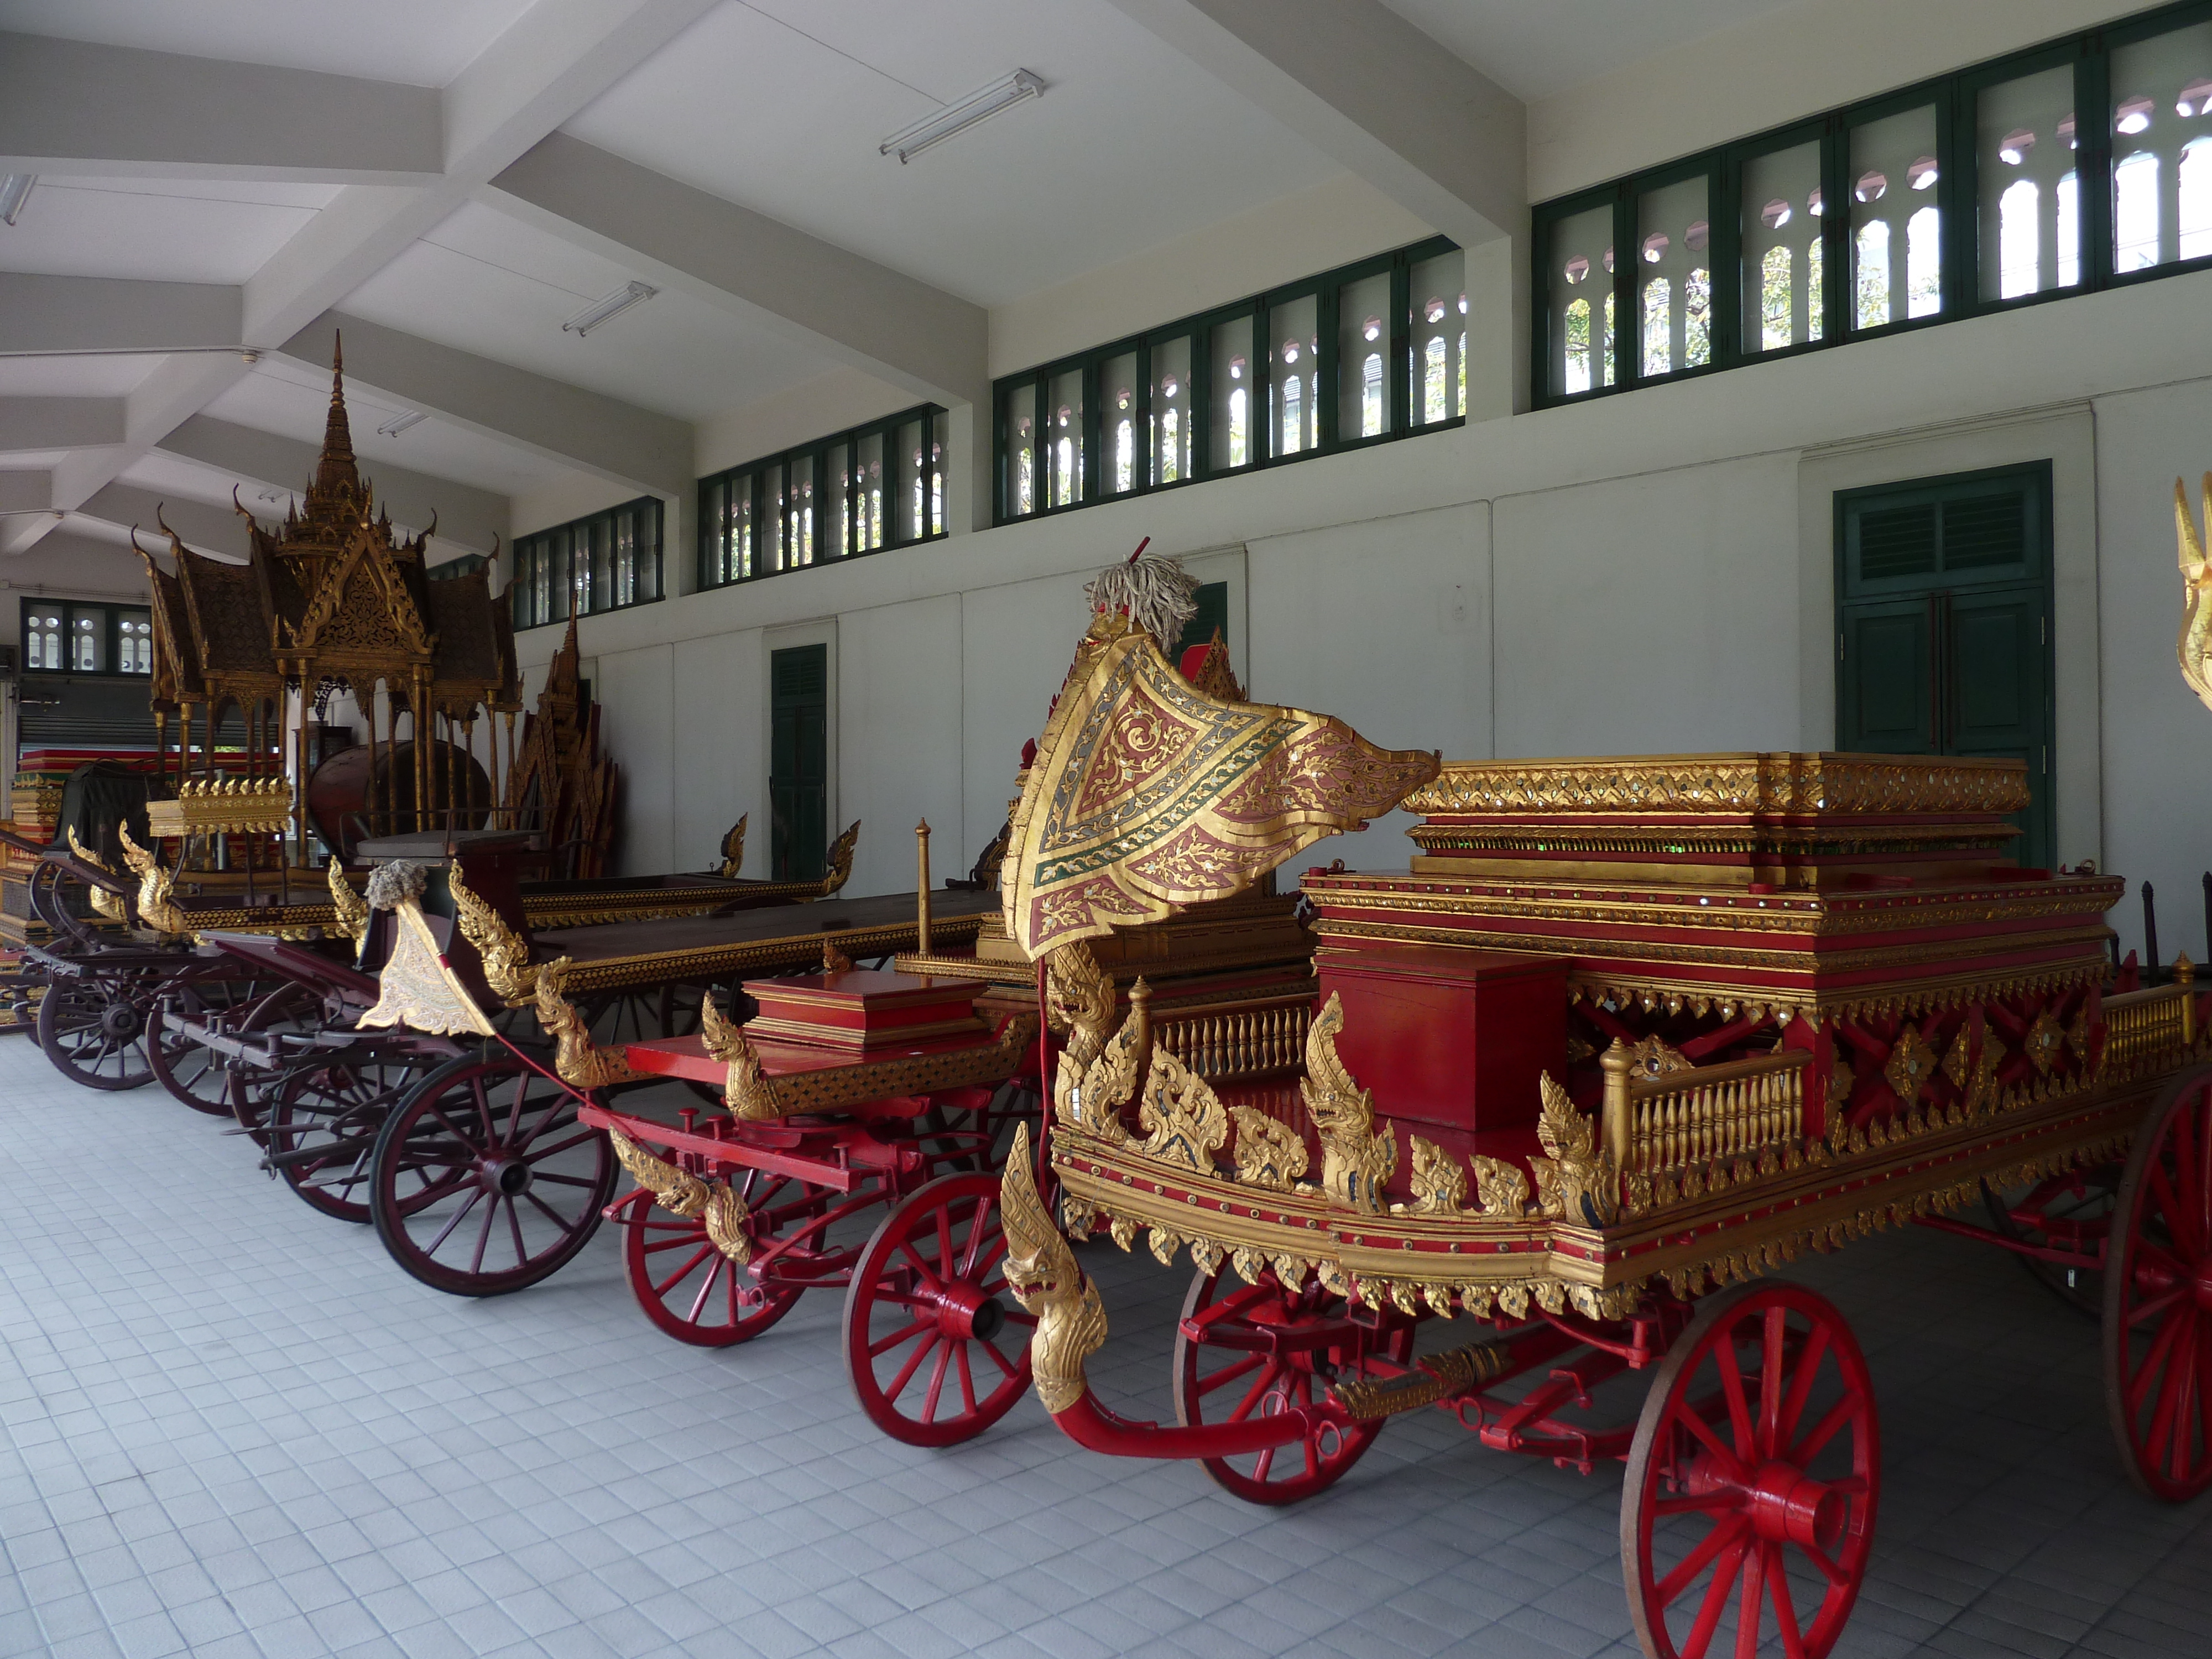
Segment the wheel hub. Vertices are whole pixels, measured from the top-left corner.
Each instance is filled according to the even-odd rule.
[[[503,1157],[490,1157],[479,1161],[478,1168],[479,1178],[485,1190],[506,1197],[517,1197],[526,1192],[532,1184],[532,1172],[528,1164],[520,1159]]]
[[[1748,1507],[1754,1528],[1761,1538],[1773,1541],[1791,1541],[1832,1553],[1842,1536],[1849,1505],[1838,1492],[1790,1465],[1778,1462],[1764,1466],[1748,1492]]]
[[[137,1009],[127,1002],[111,1002],[101,1011],[100,1024],[103,1036],[112,1041],[125,1042],[136,1037],[142,1029],[142,1022]]]
[[[956,1340],[993,1340],[1005,1324],[1005,1310],[996,1297],[969,1284],[956,1283],[945,1286],[932,1295],[938,1324],[942,1334]]]

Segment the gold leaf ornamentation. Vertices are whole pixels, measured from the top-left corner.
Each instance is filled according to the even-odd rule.
[[[1241,1104],[1229,1108],[1236,1129],[1235,1155],[1237,1181],[1243,1185],[1290,1192],[1309,1167],[1309,1152],[1303,1138],[1287,1126],[1253,1107]]]
[[[121,921],[125,919],[127,908],[123,894],[112,892],[95,884],[88,884],[89,901],[96,915],[108,921]],[[82,844],[73,824],[65,829],[67,844],[76,857],[104,872],[113,874],[106,862]]]
[[[1907,1024],[1884,1064],[1884,1077],[1893,1091],[1908,1109],[1917,1097],[1920,1091],[1937,1072],[1938,1058],[1916,1026]]]
[[[1647,1079],[1694,1069],[1693,1063],[1654,1033],[1647,1036],[1636,1043],[1632,1051],[1632,1077]]]
[[[1054,1226],[1035,1185],[1028,1124],[1018,1124],[1001,1181],[1001,1207],[1007,1250],[1004,1271],[1008,1288],[1024,1310],[1038,1320],[1029,1349],[1032,1374],[1041,1402],[1054,1415],[1072,1407],[1089,1391],[1084,1364],[1105,1341],[1109,1328],[1097,1291],[1083,1275],[1066,1240]]]
[[[857,820],[834,841],[827,854],[827,872],[822,879],[820,896],[826,897],[839,892],[849,878],[860,827],[860,822]]]
[[[1529,1187],[1526,1172],[1514,1161],[1475,1154],[1471,1158],[1480,1210],[1486,1215],[1519,1218],[1525,1214]]]
[[[717,873],[726,878],[736,878],[742,869],[749,814],[742,814],[723,839],[720,848],[721,862]]]
[[[2094,1049],[2094,1031],[2087,1000],[2085,996],[2075,1018],[2067,1029],[2067,1045],[2073,1054],[2077,1068],[2085,1075],[2091,1072]]]
[[[1336,1054],[1335,1039],[1345,1021],[1340,996],[1334,993],[1309,1030],[1306,1045],[1307,1076],[1299,1082],[1302,1096],[1318,1131],[1323,1151],[1322,1190],[1333,1202],[1364,1213],[1383,1213],[1382,1187],[1396,1169],[1396,1141],[1389,1127],[1374,1131],[1372,1095],[1358,1086]]]
[[[773,1121],[783,1115],[784,1109],[743,1031],[742,1024],[725,1016],[711,994],[702,998],[701,1007],[701,1036],[708,1055],[725,1064],[724,1094],[726,1106],[732,1117],[747,1121]]]
[[[1206,1176],[1214,1173],[1213,1155],[1227,1139],[1230,1121],[1225,1109],[1212,1089],[1163,1045],[1155,1046],[1140,1114],[1140,1126],[1149,1133],[1140,1150],[1149,1158],[1182,1164]]]
[[[638,1079],[643,1076],[630,1067],[617,1050],[601,1049],[593,1042],[585,1019],[562,994],[562,976],[570,960],[564,956],[544,965],[536,973],[534,1000],[538,1020],[543,1030],[557,1040],[554,1069],[562,1079],[574,1087],[586,1091]]]
[[[125,865],[141,878],[136,902],[140,924],[165,935],[183,936],[194,931],[184,912],[173,902],[173,872],[162,868],[155,854],[138,845],[131,836],[125,823],[118,821],[115,829]]]
[[[531,964],[529,943],[507,927],[493,906],[466,885],[459,863],[454,862],[449,872],[449,888],[454,903],[456,924],[463,936],[477,952],[487,986],[509,1006],[528,1006],[536,995],[538,970]]]
[[[1432,1142],[1417,1135],[1409,1138],[1410,1166],[1409,1184],[1413,1196],[1412,1203],[1393,1207],[1409,1214],[1449,1215],[1465,1211],[1468,1177],[1457,1158]]]
[[[2041,1009],[2023,1038],[2024,1051],[2040,1075],[2047,1078],[2055,1067],[2065,1040],[2063,1030],[2047,1006]]]
[[[368,931],[371,915],[368,905],[354,890],[343,873],[340,862],[334,856],[326,866],[326,879],[339,927],[354,942],[357,951]]]
[[[1184,1241],[1177,1233],[1156,1225],[1150,1229],[1147,1241],[1152,1254],[1163,1266],[1173,1267],[1178,1251]]]
[[[621,1131],[610,1129],[609,1136],[618,1160],[641,1188],[652,1193],[657,1206],[682,1218],[696,1218],[706,1211],[709,1201],[709,1184],[647,1152]]]
[[[1971,1043],[1971,1024],[1962,1022],[1943,1056],[1941,1069],[1943,1075],[1958,1089],[1966,1090],[1972,1075]]]
[[[1531,1160],[1541,1212],[1547,1217],[1602,1227],[1613,1219],[1617,1211],[1616,1179],[1610,1154],[1597,1150],[1595,1122],[1577,1111],[1565,1088],[1546,1073],[1539,1077],[1543,1104],[1538,1122],[1538,1138],[1547,1156]]]
[[[726,1182],[716,1182],[710,1188],[703,1219],[708,1238],[723,1255],[741,1267],[751,1260],[752,1243],[744,1226],[749,1214],[742,1200]]]

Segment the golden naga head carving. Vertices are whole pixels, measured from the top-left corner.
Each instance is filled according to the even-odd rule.
[[[717,873],[726,878],[733,878],[738,876],[743,862],[749,814],[743,814],[726,835],[720,847],[721,862]]]
[[[2207,604],[2208,592],[2212,592],[2212,565],[2207,562],[2207,541],[2212,538],[2212,473],[2205,474],[2201,487],[2206,525],[2202,531],[2190,511],[2183,480],[2177,479],[2173,489],[2179,566],[2184,583],[2184,612],[2178,643],[2178,655],[2184,680],[2208,707],[2212,707],[2212,604]]]
[[[565,955],[543,965],[537,971],[534,988],[535,1009],[539,1025],[557,1042],[554,1069],[562,1080],[578,1090],[591,1091],[638,1079],[641,1075],[629,1066],[618,1050],[599,1048],[592,1040],[586,1020],[563,995],[563,979],[571,960]]]
[[[366,902],[353,889],[344,875],[340,861],[334,856],[326,866],[326,881],[337,914],[337,924],[353,940],[357,950],[365,937],[370,921],[370,911]]]
[[[455,908],[455,919],[459,933],[477,952],[486,985],[510,1007],[527,1006],[536,998],[538,969],[530,963],[530,943],[507,927],[494,907],[466,884],[458,860],[449,869],[449,890]]]
[[[1035,1182],[1028,1124],[1017,1126],[1001,1181],[1001,1206],[1007,1250],[1004,1271],[1008,1288],[1023,1308],[1039,1320],[1029,1351],[1039,1401],[1055,1416],[1076,1404],[1089,1391],[1085,1362],[1104,1343],[1109,1329],[1097,1291],[1084,1276],[1069,1246],[1045,1208]]]
[[[849,878],[861,823],[856,819],[832,844],[827,856],[828,871],[822,881],[821,896],[826,897],[841,890]]]

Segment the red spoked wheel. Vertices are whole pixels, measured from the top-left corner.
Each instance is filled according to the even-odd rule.
[[[232,1033],[240,1037],[266,1042],[275,1033],[307,1034],[322,1025],[321,1000],[303,986],[285,985],[260,996],[240,1014]],[[285,1074],[282,1066],[266,1069],[244,1059],[234,1060],[226,1072],[228,1109],[240,1125],[259,1145],[266,1148],[265,1121],[270,1096]]]
[[[648,1195],[641,1193],[625,1225],[624,1261],[631,1288],[646,1316],[658,1328],[682,1341],[707,1348],[734,1346],[764,1333],[794,1306],[808,1285],[781,1279],[771,1267],[768,1283],[757,1284],[750,1269],[730,1261],[708,1237],[703,1218],[678,1217],[654,1206]],[[787,1176],[749,1170],[732,1173],[729,1183],[747,1210],[745,1230],[757,1254],[779,1237],[819,1218],[841,1195]]]
[[[1621,1551],[1631,1612],[1645,1652],[1657,1659],[1698,1659],[1716,1650],[1753,1656],[1771,1636],[1785,1655],[1816,1659],[1832,1650],[1848,1618],[1866,1571],[1880,1487],[1877,1413],[1869,1370],[1845,1321],[1826,1299],[1801,1286],[1781,1283],[1746,1285],[1708,1300],[1668,1353],[1651,1384],[1628,1458],[1621,1515]]]
[[[1270,1271],[1249,1285],[1224,1268],[1196,1273],[1182,1309],[1173,1356],[1173,1391],[1178,1423],[1187,1426],[1240,1422],[1322,1401],[1331,1382],[1399,1376],[1409,1364],[1415,1333],[1413,1321],[1388,1311],[1354,1316],[1347,1302],[1314,1280],[1297,1291],[1286,1291]],[[1341,1478],[1371,1445],[1383,1425],[1378,1421],[1352,1425],[1310,1441],[1203,1462],[1207,1474],[1227,1492],[1252,1503],[1285,1505],[1316,1494]]]
[[[386,1119],[371,1155],[368,1200],[380,1239],[397,1262],[414,1278],[450,1294],[488,1297],[536,1284],[573,1258],[598,1229],[619,1168],[606,1133],[578,1121],[579,1098],[560,1082],[509,1054],[452,1060],[419,1083]]]
[[[2104,1338],[2107,1401],[2111,1422],[2131,1477],[2149,1494],[2173,1503],[2194,1498],[2212,1486],[2212,1068],[2198,1067],[2171,1080],[2143,1121],[2118,1189],[2106,1262]]]
[[[886,1434],[908,1444],[940,1448],[969,1439],[998,1421],[1025,1392],[1030,1381],[1029,1340],[1036,1322],[1006,1291],[1004,1267],[1006,1248],[997,1175],[963,1173],[938,1177],[894,1206],[870,1239],[853,1272],[845,1312],[843,1354],[856,1396],[867,1416]]]

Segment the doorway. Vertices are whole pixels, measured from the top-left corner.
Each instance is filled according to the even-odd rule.
[[[2052,775],[2053,699],[2051,464],[2045,461],[1838,493],[1834,495],[1838,608],[1837,747],[1846,751],[2018,758],[2027,764],[2031,799],[2012,820],[2021,831],[2011,854],[2026,866],[2050,868],[2053,850]]]
[[[826,872],[828,778],[828,646],[817,642],[771,652],[770,780],[772,880],[818,880]]]

